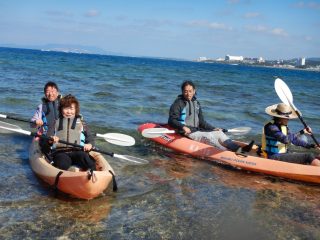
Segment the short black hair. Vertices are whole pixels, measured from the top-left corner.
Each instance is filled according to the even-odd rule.
[[[44,94],[49,86],[50,87],[55,88],[58,92],[59,90],[58,85],[54,82],[50,81],[46,83],[44,87]]]
[[[185,87],[188,85],[192,86],[195,90],[196,89],[195,85],[192,81],[186,80],[188,81],[184,81],[181,86],[181,91],[183,92]]]

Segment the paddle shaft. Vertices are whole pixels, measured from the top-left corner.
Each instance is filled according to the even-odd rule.
[[[50,137],[43,135],[39,135],[39,134],[28,131],[21,129],[14,129],[2,127],[4,129],[5,129],[16,132],[31,136],[35,137],[39,137],[46,140],[52,139]],[[59,144],[60,143],[76,147],[83,149],[83,146],[82,146],[78,144],[68,142],[63,140],[59,140]],[[112,152],[108,152],[100,150],[94,147],[93,146],[92,151],[98,152],[103,154],[108,155],[112,157],[114,156],[114,153]]]
[[[135,157],[134,157],[127,155],[114,154],[113,152],[108,152],[100,150],[94,147],[90,150],[97,152],[117,158],[128,161],[141,164],[146,163],[148,163],[148,161],[146,160]],[[14,132],[20,133],[26,135],[35,137],[39,137],[43,139],[48,140],[51,138],[49,137],[44,135],[40,135],[36,133],[31,132],[26,130],[9,127],[1,126],[0,124],[0,128],[3,129]],[[64,144],[76,147],[83,149],[83,146],[74,143],[66,142],[68,141],[59,140],[59,142]]]
[[[295,111],[298,117],[306,129],[307,127],[308,129],[308,126],[300,114],[298,110],[297,112],[296,108]],[[316,144],[318,146],[320,146],[317,140],[313,134],[312,132],[311,135],[310,135],[313,140]]]
[[[10,119],[18,121],[30,123],[35,123],[28,120],[16,117],[14,117],[6,115],[0,114],[0,117],[3,118]]]
[[[290,100],[286,94],[284,93],[285,96],[290,106],[295,112],[305,128],[308,128],[308,126],[297,109],[293,103],[291,100],[290,102]],[[317,146],[320,146],[317,140],[313,134],[312,132],[310,135],[313,140]]]
[[[114,153],[112,152],[108,152],[98,149],[95,147],[94,147],[90,150],[93,151],[98,152],[103,154],[108,155],[112,157],[114,156]],[[82,146],[78,144],[68,142],[63,140],[59,140],[58,142],[64,144],[83,149],[83,146]],[[41,138],[49,140],[51,138],[43,135],[39,135],[35,133],[32,133],[32,136],[36,136]]]
[[[95,133],[94,135],[101,138],[104,138],[105,141],[110,142],[113,144],[117,145],[126,146],[131,146],[135,144],[135,142],[133,138],[129,136],[123,134],[123,135],[115,133],[114,132],[113,136],[109,136],[112,134],[105,134]],[[15,120],[19,121],[24,122],[35,124],[36,123],[22,118],[16,117],[0,114],[0,118],[3,118]],[[45,126],[47,126],[47,124],[42,125]]]

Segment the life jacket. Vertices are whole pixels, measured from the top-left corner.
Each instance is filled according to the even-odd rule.
[[[59,117],[59,109],[58,111],[59,106],[59,102],[61,98],[61,95],[59,95],[57,99],[55,101],[51,102],[49,101],[45,98],[42,99],[42,120],[44,124],[44,125],[41,130],[41,133],[46,134],[44,135],[50,136],[54,135],[54,125],[56,121]]]
[[[199,126],[199,120],[200,106],[198,102],[195,97],[190,101],[184,100],[181,95],[180,97],[181,101],[183,101],[185,105],[181,112],[180,113],[180,117],[179,115],[178,121],[182,124],[187,126],[190,127],[198,128]]]
[[[55,124],[55,135],[61,140],[68,141],[66,142],[74,143],[79,145],[84,146],[85,142],[85,137],[83,129],[83,124],[81,120],[81,116],[77,116],[73,118],[64,118],[62,117],[57,120]],[[70,145],[62,144],[63,143],[58,143],[52,148],[70,148]]]
[[[268,158],[270,155],[282,153],[286,153],[288,149],[287,148],[287,144],[285,144],[279,141],[275,138],[271,136],[266,135],[265,132],[266,127],[271,124],[275,124],[274,120],[273,120],[269,122],[263,127],[262,138],[262,146],[261,148],[262,152],[262,156],[265,156],[263,157]],[[283,134],[286,135],[288,134],[288,127],[284,125],[281,125],[279,129],[280,129]]]

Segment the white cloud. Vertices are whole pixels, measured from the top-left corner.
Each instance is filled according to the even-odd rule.
[[[196,20],[187,24],[188,26],[197,27],[202,27],[211,29],[222,30],[226,30],[231,31],[232,29],[232,27],[225,24],[224,23],[210,22],[203,20]]]
[[[299,8],[307,8],[311,9],[320,10],[320,3],[314,2],[307,2],[301,1],[296,3],[295,2],[294,7]]]
[[[218,23],[214,22],[213,23],[209,23],[209,28],[215,29],[226,30],[232,30],[232,27],[230,27],[222,23]]]
[[[260,16],[261,14],[257,12],[249,12],[245,14],[244,17],[245,18],[249,18],[247,19],[252,18],[256,18]]]
[[[86,18],[87,17],[95,17],[99,15],[100,14],[98,10],[93,9],[88,11],[85,13]]]
[[[267,27],[260,25],[256,25],[258,26],[248,26],[244,27],[249,31],[256,32],[267,32],[268,28],[267,30]]]
[[[255,26],[246,26],[245,29],[251,32],[258,32],[263,33],[270,34],[283,37],[287,37],[288,35],[288,34],[284,29],[280,28],[275,28],[271,29],[265,26],[261,25],[257,25]]]
[[[271,30],[270,33],[274,35],[280,36],[284,36],[284,37],[288,36],[288,34],[284,29],[280,28],[275,28]]]

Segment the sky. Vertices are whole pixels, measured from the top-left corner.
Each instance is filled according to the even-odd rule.
[[[31,47],[35,46],[40,48],[49,44],[85,46],[95,47],[109,52],[132,56],[143,56],[188,59],[195,59],[199,57],[218,58],[223,58],[227,55],[250,57],[262,57],[266,59],[288,59],[300,57],[320,57],[320,0],[306,1],[270,0],[135,0],[0,0],[0,46]]]

